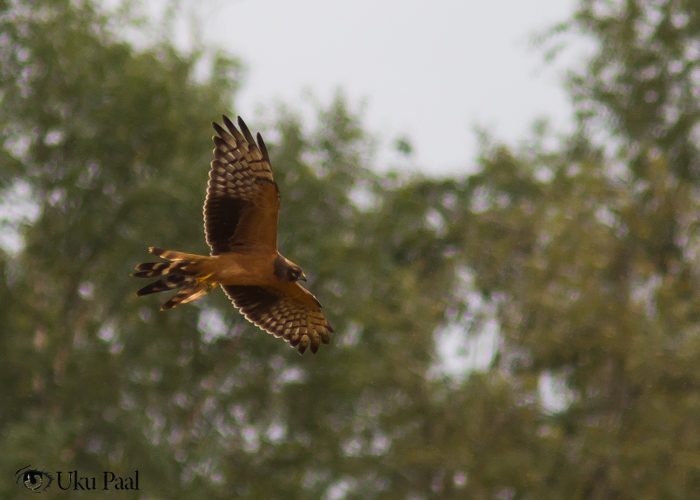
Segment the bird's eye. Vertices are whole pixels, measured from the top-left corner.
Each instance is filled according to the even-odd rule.
[[[33,468],[31,466],[27,466],[20,469],[15,473],[16,482],[17,486],[21,483],[32,492],[39,493],[47,489],[51,485],[53,478],[50,473]]]

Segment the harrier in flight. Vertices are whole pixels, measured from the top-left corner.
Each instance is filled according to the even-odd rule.
[[[310,345],[311,352],[316,353],[321,342],[328,345],[331,326],[321,311],[321,305],[315,297],[297,282],[307,278],[301,268],[281,255],[277,248],[277,227],[280,204],[279,189],[273,178],[269,157],[261,135],[257,133],[257,143],[242,119],[238,118],[239,131],[227,117],[222,117],[226,130],[214,122],[213,126],[218,136],[213,137],[215,146],[204,207],[204,221],[206,240],[211,250],[211,256],[203,256],[151,247],[149,252],[169,261],[139,264],[133,276],[143,278],[163,277],[136,292],[138,296],[174,289],[182,289],[164,304],[161,311],[197,300],[219,285],[247,320],[276,337],[281,337],[302,354]]]

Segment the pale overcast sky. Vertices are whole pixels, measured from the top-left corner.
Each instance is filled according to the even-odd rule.
[[[533,120],[547,116],[558,130],[571,129],[571,107],[561,84],[562,70],[570,61],[560,60],[556,68],[544,64],[541,49],[531,48],[531,36],[572,15],[575,0],[481,0],[239,0],[235,1],[207,0],[193,4],[185,0],[181,2],[183,14],[197,14],[205,41],[221,46],[244,61],[248,71],[236,104],[238,112],[254,126],[261,107],[271,110],[280,101],[310,116],[313,106],[303,96],[307,89],[325,106],[340,86],[355,110],[364,102],[365,124],[381,140],[377,165],[382,170],[398,156],[388,152],[397,136],[408,135],[414,147],[413,168],[437,175],[466,173],[472,169],[477,148],[473,125],[483,126],[511,145],[528,136]],[[184,42],[190,36],[184,25],[174,37]],[[153,13],[163,0],[150,0],[149,5]]]

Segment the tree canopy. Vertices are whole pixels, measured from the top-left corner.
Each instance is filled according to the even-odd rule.
[[[281,110],[267,123],[248,123],[265,134],[282,198],[279,243],[283,252],[303,267],[336,332],[328,349],[302,357],[246,322],[219,291],[191,305],[158,314],[159,299],[134,297],[139,284],[128,276],[151,244],[206,255],[201,210],[211,153],[211,120],[234,113],[241,64],[235,57],[216,51],[204,79],[193,74],[204,53],[178,51],[166,40],[138,50],[113,32],[111,18],[87,0],[0,1],[0,207],[20,201],[36,216],[3,221],[2,231],[20,236],[21,244],[0,251],[0,496],[12,498],[19,492],[11,473],[27,465],[100,477],[105,470],[125,477],[139,470],[140,490],[132,498],[397,499],[686,499],[700,489],[700,359],[698,237],[700,158],[700,6],[693,2],[580,0],[575,15],[557,30],[591,37],[597,50],[581,68],[573,68],[567,82],[578,113],[576,132],[564,137],[540,127],[523,146],[513,147],[484,137],[475,174],[443,180],[397,172],[381,175],[372,168],[371,139],[357,114],[341,96],[319,112],[315,129],[306,131],[295,114]],[[440,332],[457,330],[465,343],[483,332],[490,322],[497,324],[498,349],[488,367],[453,378],[437,370]],[[65,499],[86,494],[52,486],[50,494]],[[557,386],[555,406],[544,398],[546,384]],[[410,142],[396,145],[410,155]]]

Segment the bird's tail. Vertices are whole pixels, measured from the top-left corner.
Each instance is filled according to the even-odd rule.
[[[154,247],[150,247],[148,252],[168,260],[169,262],[143,263],[136,266],[137,272],[130,275],[135,277],[148,278],[163,276],[163,278],[148,285],[137,291],[135,295],[140,296],[181,288],[179,292],[171,298],[161,307],[161,311],[197,300],[207,294],[217,284],[212,285],[205,280],[211,275],[206,275],[204,263],[211,258],[203,256],[168,250]]]

